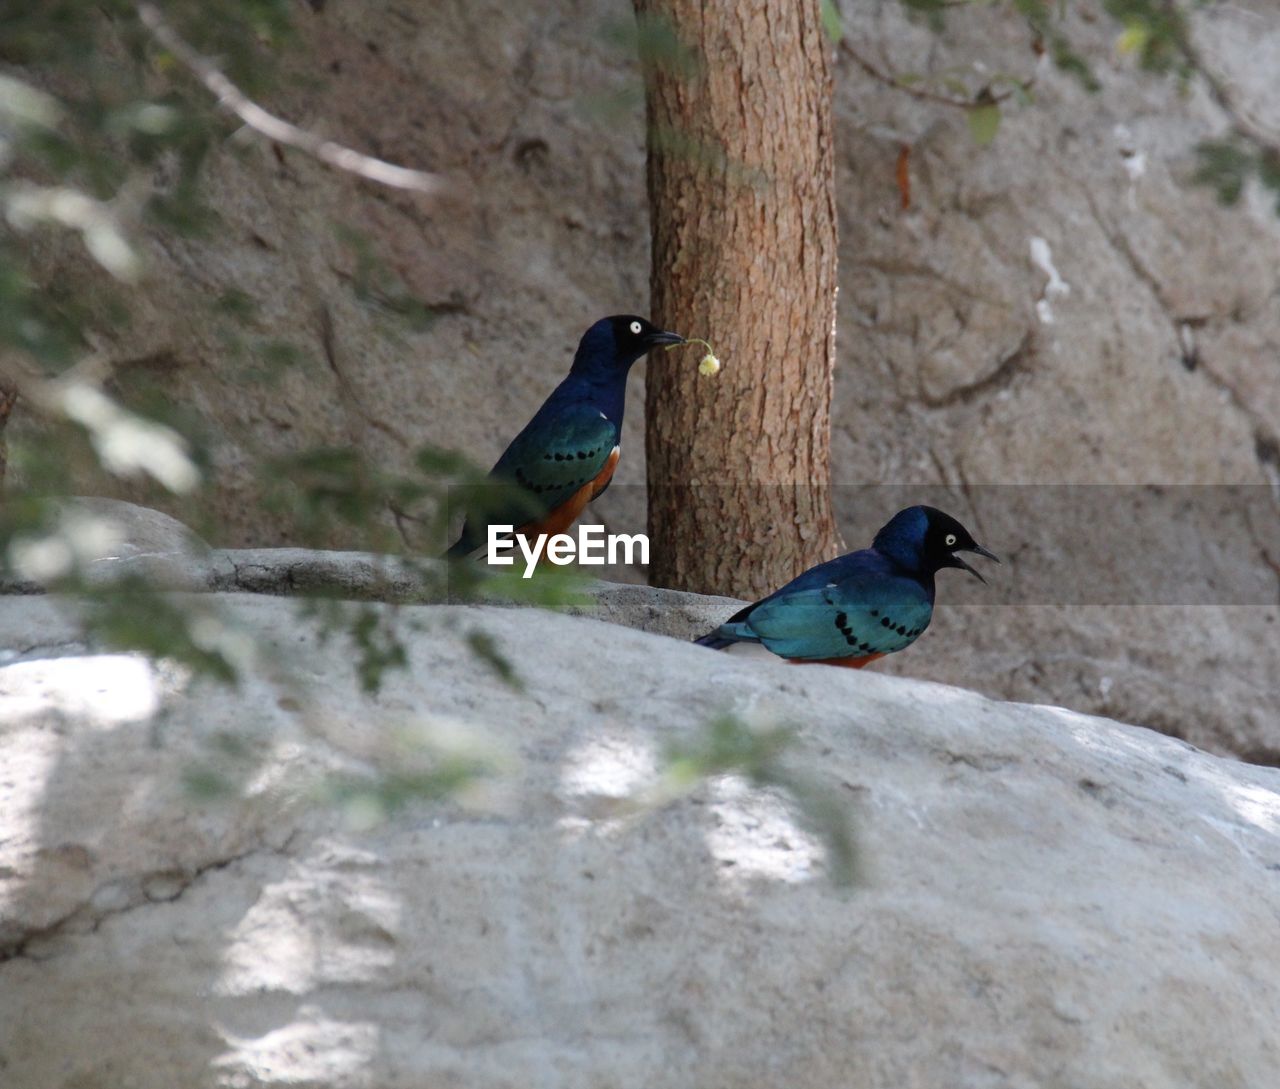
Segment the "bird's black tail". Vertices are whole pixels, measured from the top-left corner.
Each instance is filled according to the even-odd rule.
[[[736,640],[719,635],[719,629],[717,629],[693,641],[698,646],[704,646],[714,650],[722,650],[733,644]]]
[[[742,639],[721,634],[726,625],[739,623],[745,620],[758,603],[754,603],[746,606],[730,617],[714,630],[695,640],[695,644],[717,650],[723,650],[730,646],[743,641]]]
[[[476,546],[469,538],[465,532],[444,554],[444,558],[451,560],[461,560],[465,558],[473,551]]]

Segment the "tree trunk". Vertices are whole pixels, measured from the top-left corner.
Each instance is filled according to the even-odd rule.
[[[645,59],[648,124],[648,181],[652,226],[652,311],[659,326],[711,341],[724,367],[716,379],[699,376],[692,348],[652,357],[646,374],[649,527],[654,584],[688,590],[757,597],[841,550],[830,503],[830,413],[834,359],[837,247],[832,118],[832,45],[823,28],[818,0],[634,0],[643,42],[663,40],[657,30],[666,26],[699,58],[694,69],[649,52]]]

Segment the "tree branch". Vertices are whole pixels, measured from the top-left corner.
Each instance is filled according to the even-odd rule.
[[[388,186],[435,195],[441,194],[449,187],[443,176],[395,165],[359,152],[301,128],[272,114],[254,102],[237,87],[209,60],[188,44],[164,18],[156,6],[148,2],[140,2],[135,5],[138,17],[159,44],[195,75],[225,108],[237,115],[246,125],[273,142],[299,150],[333,167]]]
[[[851,44],[847,33],[840,38],[839,49],[867,74],[877,81],[920,100],[967,110],[980,105],[993,105],[1003,102],[1016,92],[1013,86],[994,94],[989,88],[983,88],[971,99],[949,96],[907,83],[893,73],[882,71],[860,53]],[[1029,91],[1034,84],[1035,74],[1016,85],[1025,92]]]

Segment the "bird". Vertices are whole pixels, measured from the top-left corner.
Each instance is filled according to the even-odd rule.
[[[993,553],[976,543],[964,526],[950,515],[930,506],[912,506],[900,511],[877,532],[870,548],[852,552],[810,568],[774,593],[742,609],[696,643],[719,651],[739,643],[756,643],[795,663],[811,662],[858,668],[909,646],[928,628],[935,601],[935,572],[950,567],[966,570],[985,583],[987,579],[956,554],[967,550],[1000,563]]]
[[[589,503],[606,491],[619,460],[627,376],[633,364],[654,348],[685,343],[685,338],[636,315],[614,315],[597,320],[580,339],[569,373],[502,453],[487,479],[515,487],[501,491],[490,509],[470,512],[459,537],[445,555],[456,560],[487,546],[488,525],[515,525],[517,533],[530,537],[562,533],[570,527]]]

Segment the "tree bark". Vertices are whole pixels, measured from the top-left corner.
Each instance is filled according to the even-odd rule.
[[[724,366],[717,379],[699,376],[689,349],[651,358],[647,373],[648,524],[655,585],[756,598],[841,550],[830,503],[830,413],[834,362],[837,247],[832,114],[832,45],[822,25],[818,0],[633,0],[644,42],[665,24],[699,60],[694,69],[651,54],[644,58],[648,123],[648,181],[652,228],[652,311],[659,326],[710,340]]]

